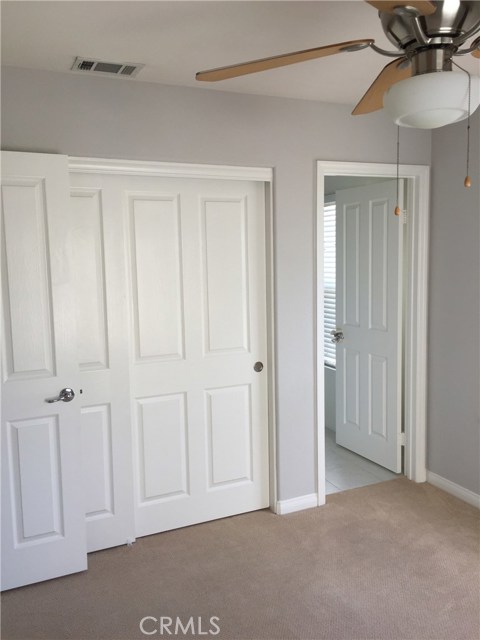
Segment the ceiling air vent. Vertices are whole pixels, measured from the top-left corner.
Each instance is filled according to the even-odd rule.
[[[115,63],[102,61],[89,58],[77,57],[72,65],[71,70],[92,73],[98,73],[126,77],[133,77],[137,75],[139,71],[143,68],[144,64],[122,63]]]

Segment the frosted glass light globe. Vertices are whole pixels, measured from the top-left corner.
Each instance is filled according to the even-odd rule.
[[[441,71],[414,76],[401,81],[390,87],[384,95],[383,102],[386,111],[397,125],[412,128],[431,129],[441,127],[465,119],[468,115],[468,76],[465,72]],[[474,112],[480,104],[480,78],[472,75],[471,81],[470,112]]]

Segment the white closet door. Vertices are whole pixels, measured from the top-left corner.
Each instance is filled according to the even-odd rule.
[[[78,346],[76,357],[82,392],[78,399],[81,417],[82,483],[84,493],[87,534],[87,548],[89,552],[126,543],[134,538],[132,451],[129,372],[128,309],[126,287],[125,248],[125,235],[120,207],[116,203],[116,196],[99,175],[71,173],[71,187],[72,231],[74,254],[74,285],[76,296],[76,316],[78,331]]]
[[[129,260],[131,291],[133,342],[131,372],[133,409],[136,533],[140,536],[268,506],[268,432],[264,184],[229,181],[138,178],[121,179],[113,177],[122,191],[129,228]],[[263,363],[263,371],[254,371],[255,362]]]
[[[76,363],[76,344],[72,254],[69,242],[70,227],[67,158],[63,156],[2,152],[2,309],[3,313],[2,402],[2,589],[7,589],[87,569],[80,464],[80,431],[79,378]],[[63,388],[73,388],[77,396],[70,402],[45,403],[45,399],[56,397]]]
[[[86,533],[90,551],[125,543],[135,537],[268,506],[268,426],[264,186],[258,183],[73,173],[69,184],[66,157],[7,153],[2,155],[2,301],[4,325],[2,375],[2,586],[6,589],[86,569]],[[45,403],[68,386],[76,392],[72,402]]]
[[[135,537],[268,506],[268,445],[264,186],[258,183],[71,173],[76,278],[81,394],[83,477],[86,499],[88,550],[121,544]],[[253,370],[257,360],[264,364],[261,373]]]
[[[336,193],[337,241],[337,327],[343,331],[344,339],[337,344],[336,361],[336,439],[337,443],[395,472],[401,472],[401,403],[402,383],[401,375],[402,321],[402,264],[403,230],[402,220],[394,215],[397,187],[395,180],[341,191]]]

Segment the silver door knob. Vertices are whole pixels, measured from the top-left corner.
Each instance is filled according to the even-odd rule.
[[[69,402],[74,399],[75,395],[75,392],[70,388],[65,388],[60,391],[60,392],[58,396],[54,398],[47,398],[44,402],[51,403],[62,401],[65,402]]]
[[[259,361],[254,364],[254,371],[256,372],[260,372],[263,370],[263,366],[264,366],[262,362]]]
[[[344,335],[342,330],[337,328],[337,329],[331,331],[330,334],[332,337],[331,341],[336,344],[337,343],[344,340]]]

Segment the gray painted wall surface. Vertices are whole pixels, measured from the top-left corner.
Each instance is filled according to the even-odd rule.
[[[432,137],[432,202],[430,248],[429,351],[428,436],[428,469],[476,493],[480,493],[480,420],[479,416],[480,378],[480,176],[479,156],[480,136],[480,111],[476,111],[471,123],[471,158],[470,173],[473,183],[469,190],[464,187],[466,156],[466,122],[436,130]]]
[[[325,383],[325,427],[335,432],[336,430],[336,370],[329,367],[324,367]]]
[[[79,75],[6,68],[2,75],[2,144],[4,149],[59,153],[82,156],[274,167],[274,219],[276,310],[277,412],[279,499],[287,499],[316,492],[314,387],[315,383],[314,351],[314,233],[316,160],[356,161],[394,163],[396,152],[396,129],[381,113],[353,118],[348,107],[314,102],[234,94],[215,91],[155,85],[126,80],[89,77]],[[431,164],[431,135],[427,132],[403,130],[402,136],[401,163]]]

